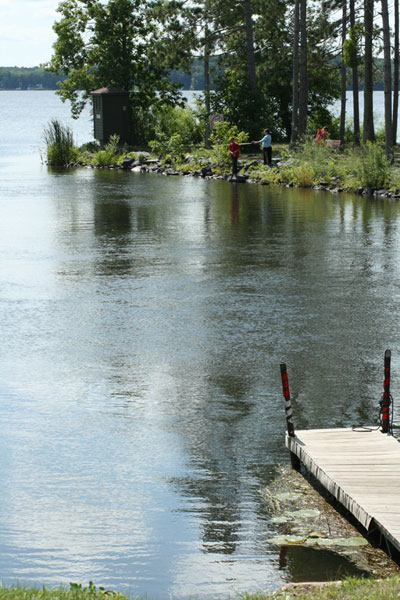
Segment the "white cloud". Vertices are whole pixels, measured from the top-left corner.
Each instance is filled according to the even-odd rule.
[[[52,45],[55,40],[55,35],[52,29],[52,25],[60,16],[56,11],[58,4],[58,0],[0,0],[0,66],[35,66],[50,59],[52,52]]]

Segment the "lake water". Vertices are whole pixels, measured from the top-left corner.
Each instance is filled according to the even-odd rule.
[[[53,170],[40,163],[41,133],[50,116],[67,121],[68,111],[51,92],[1,92],[0,97],[1,130],[0,141],[0,456],[0,573],[3,584],[19,582],[51,585],[92,582],[146,598],[227,598],[243,591],[274,590],[282,583],[300,578],[325,579],[337,563],[326,555],[322,561],[296,548],[284,568],[279,568],[279,550],[266,541],[277,531],[259,492],[271,482],[276,465],[289,462],[284,446],[285,425],[279,363],[287,361],[297,427],[329,427],[376,422],[382,389],[384,350],[393,349],[392,392],[396,400],[400,377],[400,333],[397,310],[400,292],[400,217],[398,203],[308,191],[89,169]],[[73,124],[79,144],[92,138],[90,112]]]
[[[373,91],[373,108],[375,129],[382,128],[384,127],[384,91]],[[346,94],[346,118],[351,121],[353,118],[353,92],[349,90]],[[364,99],[363,92],[359,92],[359,102],[360,122],[361,128],[363,123],[363,119]],[[334,113],[338,116],[340,115],[340,111],[341,105],[340,100],[334,102],[334,104],[332,108]]]

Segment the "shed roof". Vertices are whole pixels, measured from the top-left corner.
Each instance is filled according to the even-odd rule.
[[[112,86],[105,86],[107,87],[100,88],[91,92],[91,94],[126,94],[130,93],[121,88]]]

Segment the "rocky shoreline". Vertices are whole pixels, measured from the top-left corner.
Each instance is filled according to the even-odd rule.
[[[213,170],[213,166],[205,160],[203,166],[199,169],[189,168],[193,156],[187,155],[183,161],[188,165],[187,169],[175,169],[171,163],[163,163],[160,159],[151,158],[150,153],[140,152],[140,159],[125,156],[121,164],[104,166],[95,164],[89,165],[82,163],[71,164],[70,167],[85,167],[95,169],[109,169],[145,173],[156,173],[165,176],[187,176],[205,179],[223,180],[234,183],[256,183],[262,185],[278,185],[286,187],[296,187],[295,183],[281,183],[271,184],[260,177],[248,172],[251,167],[263,165],[262,161],[255,159],[239,162],[239,174],[233,177],[230,173],[216,174]],[[367,196],[385,199],[400,199],[400,187],[394,190],[359,187],[352,189],[341,187],[338,183],[337,179],[332,177],[330,181],[321,181],[308,188],[317,191],[326,191],[333,194],[346,193],[353,193],[360,196]],[[279,171],[279,167],[288,164],[275,157],[272,162],[272,167]]]

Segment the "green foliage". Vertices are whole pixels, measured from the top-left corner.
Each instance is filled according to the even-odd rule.
[[[223,27],[231,33],[220,40],[223,52],[220,59],[221,73],[214,78],[215,91],[212,95],[212,111],[223,113],[226,120],[236,124],[241,130],[248,131],[251,139],[259,139],[263,130],[267,128],[271,130],[274,142],[289,138],[291,127],[292,81],[292,16],[293,5],[279,0],[258,0],[251,2],[253,17],[254,54],[256,75],[256,90],[251,90],[249,84],[247,42],[244,17],[243,2],[220,3],[213,1],[218,12],[219,30]],[[321,115],[323,109],[327,109],[340,92],[339,71],[331,61],[331,39],[335,35],[328,10],[308,7],[308,87],[309,113]]]
[[[310,165],[314,173],[315,178],[322,179],[331,177],[336,175],[336,165],[339,158],[338,153],[333,151],[331,147],[327,144],[315,144],[314,137],[308,138],[304,146],[300,148],[297,154],[298,158]]]
[[[183,107],[162,106],[156,111],[157,121],[155,128],[155,138],[149,142],[152,151],[162,158],[179,159],[183,157],[185,149],[200,142],[202,135],[201,128],[194,111],[189,107]]]
[[[242,593],[236,600],[246,600],[287,600],[291,597],[301,600],[397,600],[400,593],[400,580],[399,575],[388,577],[372,578],[344,578],[339,586],[335,581],[331,585],[315,586],[306,586],[290,592],[286,589],[272,593]],[[18,586],[4,587],[0,588],[0,600],[100,600],[111,597],[115,600],[128,600],[126,596],[114,591],[106,590],[102,587],[96,587],[91,581],[88,586],[71,583],[69,589],[63,588],[48,589],[44,587],[40,588],[26,588]],[[132,596],[130,600],[138,600]]]
[[[377,143],[379,143],[384,144],[385,142],[386,137],[385,126],[383,121],[380,121],[375,128],[375,139]],[[377,118],[374,118],[375,122],[377,121]]]
[[[353,148],[339,152],[334,150],[328,145],[321,144],[316,145],[312,139],[308,139],[304,145],[298,147],[296,151],[287,153],[278,167],[268,169],[256,166],[251,169],[252,176],[271,183],[292,184],[302,187],[309,187],[323,181],[336,187],[351,189],[358,187],[379,188],[400,188],[400,170],[392,168],[385,155],[384,149],[381,145],[369,143],[359,148]]]
[[[316,174],[312,163],[302,160],[295,160],[291,159],[288,163],[284,164],[278,168],[272,168],[264,167],[252,170],[253,177],[255,172],[260,180],[261,181],[276,184],[292,184],[301,187],[311,187],[315,182]]]
[[[54,73],[62,73],[65,78],[60,84],[59,94],[63,101],[70,100],[73,117],[77,117],[91,97],[91,91],[108,85],[122,88],[130,92],[130,102],[134,117],[132,121],[135,143],[148,140],[149,131],[147,123],[151,123],[152,109],[163,104],[175,104],[179,99],[179,85],[171,82],[169,75],[171,68],[187,66],[191,44],[186,38],[192,32],[186,32],[178,20],[180,2],[166,2],[162,0],[109,0],[106,4],[101,0],[82,1],[76,0],[67,0],[60,3],[58,8],[61,18],[53,26],[57,38],[54,44],[54,53],[47,69]]]
[[[294,182],[300,187],[310,187],[314,184],[315,178],[315,172],[312,164],[302,162],[301,164],[294,168]]]
[[[378,144],[372,144],[368,142],[365,146],[350,149],[343,152],[335,152],[327,145],[316,145],[310,140],[295,154],[291,177],[293,182],[299,185],[305,184],[312,179],[314,183],[323,180],[328,182],[335,178],[336,182],[347,187],[353,188],[357,187],[382,188],[389,184],[391,175],[390,164],[385,155],[384,149]]]
[[[164,132],[168,135],[179,133],[183,142],[187,146],[200,143],[202,139],[202,129],[194,110],[188,106],[183,107],[173,107],[165,106],[157,113],[158,121],[160,130]]]
[[[370,578],[348,578],[342,579],[340,586],[335,582],[321,586],[317,585],[300,587],[290,592],[286,589],[271,594],[259,593],[241,595],[241,600],[287,600],[296,598],[298,600],[395,600],[399,597],[400,591],[400,580],[398,575],[386,578],[382,577],[378,579]]]
[[[93,141],[82,144],[79,148],[79,151],[83,153],[85,152],[92,153],[97,152],[100,148],[100,144],[96,141]]]
[[[69,589],[73,596],[77,598],[82,598],[90,600],[101,600],[108,597],[107,596],[111,593],[102,586],[97,586],[90,580],[88,586],[84,586],[81,584],[70,582]],[[118,599],[122,600],[124,597],[123,595],[112,591],[113,596],[116,595]]]
[[[201,141],[202,133],[200,124],[196,118],[195,112],[189,107],[160,106],[156,112],[156,123],[154,131],[155,138],[149,142],[150,147],[155,153],[164,158],[168,156],[174,158],[178,158],[183,155],[185,148],[197,144]]]
[[[157,154],[160,157],[165,159],[166,158],[173,162],[182,158],[184,154],[184,150],[185,146],[183,142],[182,136],[178,133],[174,133],[169,139],[164,135],[159,137],[159,139],[150,141],[149,144],[153,152]]]
[[[101,166],[112,166],[117,164],[119,159],[119,154],[120,154],[118,146],[120,137],[116,134],[115,134],[110,137],[109,142],[105,146],[103,150],[99,150],[93,155],[92,163]]]
[[[400,188],[400,169],[397,167],[392,167],[391,172],[390,182],[390,186],[392,189],[399,190]]]
[[[104,600],[111,596],[115,600],[128,600],[126,596],[114,591],[108,590],[101,586],[97,587],[90,581],[87,587],[81,584],[71,583],[69,588],[61,587],[53,589],[49,589],[45,587],[35,588],[22,587],[18,586],[4,587],[0,587],[0,600]]]
[[[217,88],[211,96],[211,100],[212,110],[216,112],[222,112],[226,120],[232,123],[236,123],[239,129],[247,131],[252,139],[259,139],[264,129],[269,128],[274,135],[283,130],[282,124],[278,122],[273,110],[273,103],[266,100],[264,95],[256,92],[250,92],[246,75],[241,70],[228,68],[217,79]]]
[[[381,188],[386,186],[390,179],[390,163],[385,154],[384,150],[380,145],[367,142],[367,144],[361,148],[358,156],[358,161],[354,160],[354,173],[358,176],[362,186],[373,188]]]
[[[357,23],[348,30],[348,36],[345,41],[343,47],[343,58],[346,65],[351,68],[355,67],[361,64],[360,53],[360,46],[362,34],[363,33],[361,23]]]
[[[47,161],[50,166],[65,166],[76,160],[78,155],[78,151],[74,144],[72,129],[62,124],[61,122],[56,119],[51,119],[43,131],[43,138],[46,145]]]

